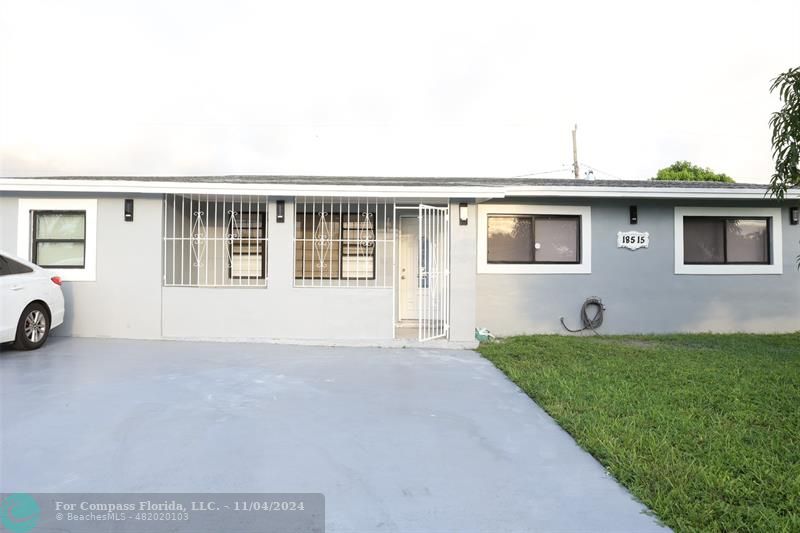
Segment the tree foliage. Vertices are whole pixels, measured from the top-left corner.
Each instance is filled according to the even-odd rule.
[[[787,190],[793,187],[800,186],[800,67],[794,67],[781,74],[772,81],[770,92],[776,92],[783,103],[782,109],[772,114],[769,123],[772,130],[772,140],[773,158],[775,162],[775,171],[771,178],[770,190],[772,194],[779,198],[783,198]]]
[[[735,180],[724,174],[715,172],[708,168],[703,168],[686,161],[678,161],[673,164],[658,171],[655,180],[676,181],[705,181],[728,182],[732,182]]]

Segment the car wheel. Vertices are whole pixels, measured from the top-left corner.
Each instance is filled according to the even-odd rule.
[[[30,303],[24,310],[20,318],[18,323],[14,347],[19,350],[31,350],[36,349],[42,346],[49,335],[50,325],[49,315],[45,306],[39,303]]]

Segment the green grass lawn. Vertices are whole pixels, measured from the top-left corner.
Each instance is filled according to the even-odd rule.
[[[517,337],[481,345],[480,352],[500,368],[667,525],[678,531],[800,531],[800,334],[781,335],[700,335],[581,337],[543,336]]]

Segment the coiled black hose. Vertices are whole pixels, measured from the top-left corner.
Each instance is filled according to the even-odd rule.
[[[601,299],[597,297],[591,297],[586,299],[581,308],[581,319],[583,327],[579,329],[570,329],[565,323],[564,316],[560,317],[561,324],[568,332],[576,333],[584,331],[588,329],[592,330],[596,334],[600,334],[595,330],[602,325],[605,307],[603,304]],[[589,312],[588,309],[595,306],[596,310],[592,317],[589,316]]]

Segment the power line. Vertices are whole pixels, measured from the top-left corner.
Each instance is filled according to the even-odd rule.
[[[605,171],[587,163],[583,162],[582,164],[586,167],[592,170],[618,180],[625,180],[629,178],[620,177],[619,175],[608,172]]]
[[[545,171],[525,173],[525,174],[510,176],[512,178],[526,177],[540,175],[551,174],[556,173],[565,172],[569,167],[565,165],[564,167],[558,169]]]
[[[561,168],[543,171],[539,171],[510,176],[510,178],[518,178],[552,174],[559,173],[567,173],[572,174],[574,168],[573,165],[564,164]],[[630,178],[623,177],[617,174],[611,173],[582,161],[578,163],[585,168],[613,179],[620,180],[630,180]]]

